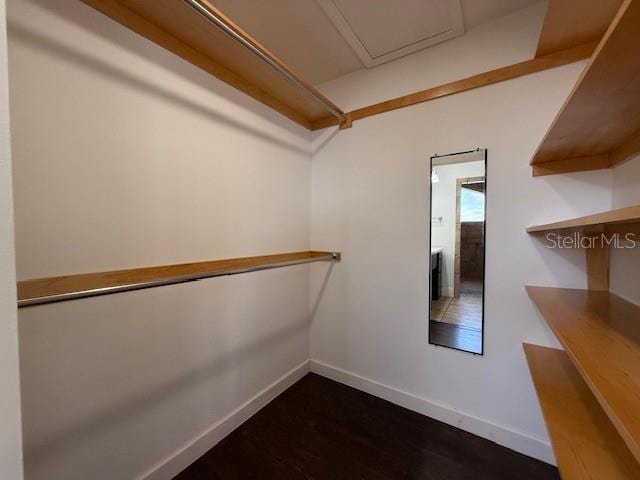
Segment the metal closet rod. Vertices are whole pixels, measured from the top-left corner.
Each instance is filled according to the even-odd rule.
[[[341,260],[341,254],[337,252],[329,252],[324,255],[319,255],[300,259],[275,262],[259,265],[221,269],[178,276],[171,276],[154,280],[89,289],[27,298],[18,300],[18,307],[25,307],[85,298],[124,292],[190,282],[209,278],[239,274],[285,267],[323,261],[337,262]]]
[[[199,0],[184,0],[186,4],[192,8],[198,13],[221,30],[228,36],[241,45],[250,51],[266,63],[276,70],[292,84],[300,90],[304,92],[321,104],[334,116],[342,123],[346,121],[344,113],[338,110],[324,98],[314,91],[310,89],[297,78],[287,69],[266,54],[259,48],[229,25],[225,19],[221,17],[207,5]]]

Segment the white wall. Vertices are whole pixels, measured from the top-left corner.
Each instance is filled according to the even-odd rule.
[[[309,267],[297,267],[20,310],[20,336],[26,470],[27,479],[118,479],[137,477],[174,458],[200,438],[208,441],[207,431],[234,416],[237,408],[291,371],[303,372],[309,345],[309,304],[313,320],[312,357],[326,365],[378,382],[420,402],[454,413],[446,419],[537,457],[549,458],[546,436],[522,354],[520,342],[555,343],[523,291],[525,283],[584,287],[584,260],[580,254],[551,252],[523,232],[526,225],[609,208],[611,179],[609,171],[532,179],[527,161],[583,66],[575,64],[357,122],[352,130],[321,132],[315,139],[312,171],[308,133],[275,113],[101,16],[76,0],[10,0],[10,54],[18,276],[22,278],[306,249],[312,247],[344,251],[344,261],[327,272],[326,264],[313,266],[309,293]],[[427,345],[429,203],[428,156],[477,147],[488,147],[487,276],[486,356],[478,357]],[[389,65],[361,72],[322,87],[346,110],[531,57],[544,9],[537,5],[515,17],[477,28],[466,36]],[[169,478],[171,469],[159,469],[155,478]]]
[[[628,206],[640,204],[640,188],[637,187],[640,183],[640,154],[621,164],[613,169],[612,208],[622,208]]]
[[[610,288],[612,292],[635,303],[640,305],[640,283],[637,279],[638,269],[640,262],[640,235],[636,234],[635,239],[637,243],[633,250],[619,249],[611,249],[610,280]],[[640,204],[640,156],[636,156],[613,169],[613,189],[612,208],[621,208]]]
[[[430,414],[534,456],[551,461],[550,448],[522,350],[522,341],[558,345],[524,291],[525,284],[586,288],[583,252],[546,250],[542,242],[524,233],[526,226],[610,208],[611,172],[601,171],[533,178],[528,161],[586,63],[580,62],[358,121],[349,130],[320,132],[315,139],[312,179],[312,246],[339,248],[344,254],[342,263],[334,268],[312,321],[311,354],[315,368],[415,409]],[[481,357],[427,344],[428,292],[427,249],[429,234],[428,181],[430,154],[468,150],[478,147],[488,148],[488,205],[487,210],[485,356]],[[324,86],[325,95],[346,98],[358,89],[357,103],[368,103],[418,83],[421,72],[430,69],[440,71],[459,68],[457,62],[477,55],[476,68],[486,58],[487,67],[530,54],[536,43],[506,40],[500,27],[490,25],[478,33],[469,32],[464,57],[454,63],[414,64],[408,58],[394,75],[395,84],[377,80],[376,68],[363,77],[346,78]],[[498,47],[487,51],[485,35],[503,38]],[[318,290],[322,284],[324,271],[312,274],[312,287]]]
[[[22,458],[20,398],[15,277],[14,231],[9,126],[9,109],[7,75],[7,58],[5,0],[0,0],[0,225],[0,400],[0,478],[10,480],[22,480]]]
[[[9,2],[10,77],[14,149],[17,256],[18,278],[24,278],[304,250],[309,249],[310,141],[307,131],[75,0],[13,0]],[[24,309],[19,312],[26,476],[29,480],[128,479],[152,470],[289,371],[303,372],[308,358],[309,266],[290,268]],[[169,478],[167,469],[158,478]]]
[[[443,248],[443,270],[442,274],[443,286],[442,293],[446,296],[454,296],[454,269],[455,247],[457,179],[467,177],[484,176],[485,172],[484,161],[435,166],[440,182],[431,184],[432,192],[431,246]],[[442,221],[433,220],[437,217],[442,217]],[[429,181],[428,177],[425,181]]]

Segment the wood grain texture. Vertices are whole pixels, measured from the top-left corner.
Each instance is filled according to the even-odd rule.
[[[632,223],[634,224],[626,223],[620,224],[611,224],[605,225],[604,230],[606,235],[618,234],[619,235],[625,235],[631,233],[639,237],[640,239],[640,223]]]
[[[532,166],[569,159],[586,158],[585,169],[592,169],[591,159],[600,156],[612,156],[614,152],[640,131],[640,96],[637,91],[640,77],[640,0],[625,0],[620,9],[570,95],[559,112],[531,160]],[[622,152],[609,162],[617,163]]]
[[[137,33],[282,114],[306,128],[310,128],[312,122],[327,115],[328,111],[316,100],[296,87],[270,66],[230,38],[219,29],[211,24],[182,1],[176,0],[82,0],[83,2]],[[227,24],[316,94],[332,105],[337,111],[341,110],[296,74],[278,58],[209,3],[205,2],[213,10],[226,19]]]
[[[640,462],[640,307],[607,292],[527,286],[527,292],[551,328],[635,458]]]
[[[624,223],[635,224],[640,223],[640,205],[636,205],[585,216],[542,225],[531,226],[526,229],[527,233],[544,232],[567,229],[571,229],[595,226],[617,224],[626,224]]]
[[[551,54],[493,70],[463,79],[396,98],[358,109],[349,113],[352,122],[371,116],[410,106],[504,81],[589,58],[595,49],[597,43],[589,43]],[[338,125],[338,121],[333,117],[326,116],[312,123],[312,130],[317,130],[332,126]]]
[[[574,158],[570,158],[540,163],[536,163],[532,165],[533,177],[584,171],[606,169],[612,167],[611,162],[610,155],[606,153],[599,155],[589,156]]]
[[[536,57],[542,56],[589,42],[599,41],[603,36],[621,5],[622,0],[549,0],[536,53]]]
[[[314,374],[309,374],[284,392],[173,479],[176,480],[559,480],[557,468],[469,433],[358,390]]]
[[[630,452],[567,355],[564,351],[525,343],[523,346],[529,368],[547,427],[561,475],[564,480],[630,480],[640,478],[640,467]]]
[[[222,273],[242,268],[256,267],[280,263],[326,257],[331,252],[304,251],[298,252],[259,256],[159,266],[102,272],[70,275],[26,280],[18,282],[17,287],[19,301],[64,294],[73,293],[120,286],[140,284],[205,273]],[[341,259],[338,254],[337,260]]]
[[[612,167],[623,163],[629,160],[636,155],[640,153],[640,131],[638,131],[619,146],[610,154],[609,162]]]
[[[593,291],[609,291],[610,265],[610,246],[604,242],[598,240],[602,239],[605,232],[604,226],[600,226],[585,234],[594,240],[589,248],[585,248],[586,261],[587,283],[587,289]]]
[[[478,355],[483,355],[483,334],[481,329],[474,328],[463,325],[459,325],[432,320],[430,322],[429,339],[431,344],[454,349]]]

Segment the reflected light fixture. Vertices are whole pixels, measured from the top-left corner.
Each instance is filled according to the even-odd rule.
[[[434,170],[432,170],[431,181],[431,183],[439,183],[439,177],[436,171]]]

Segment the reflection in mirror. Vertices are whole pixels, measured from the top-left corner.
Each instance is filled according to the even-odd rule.
[[[483,355],[485,242],[486,170],[486,148],[472,151],[431,157],[431,207],[430,304],[429,343]]]

